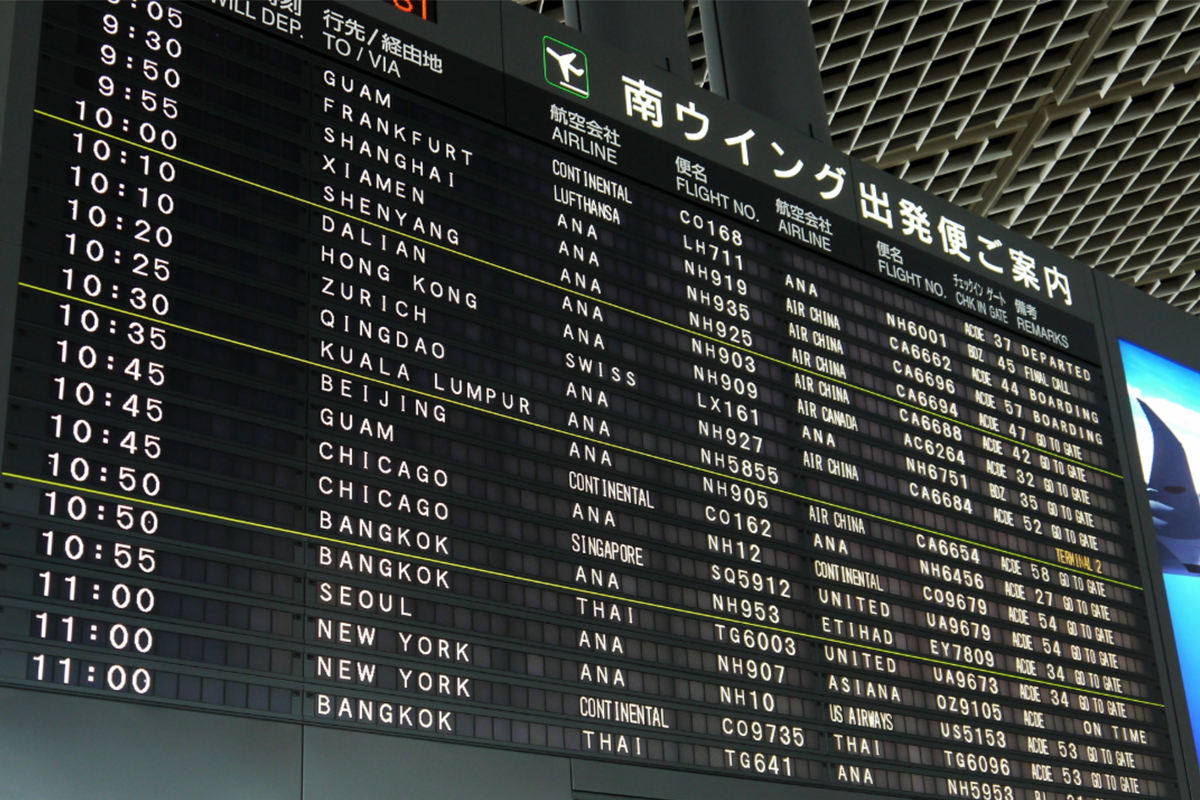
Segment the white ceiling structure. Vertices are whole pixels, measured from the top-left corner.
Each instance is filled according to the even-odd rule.
[[[1200,3],[1187,0],[969,0],[809,0],[831,133],[837,148],[1195,314],[1200,315],[1200,17]],[[677,0],[691,46],[696,84],[707,87],[704,34],[695,0]],[[562,0],[515,0],[561,22]]]

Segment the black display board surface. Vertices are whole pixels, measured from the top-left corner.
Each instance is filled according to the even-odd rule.
[[[14,41],[37,50],[11,82],[2,151],[25,209],[5,288],[13,310],[0,545],[0,680],[26,705],[88,696],[91,709],[139,707],[158,725],[263,725],[280,753],[301,742],[302,792],[329,797],[339,786],[387,796],[386,752],[429,767],[422,781],[470,762],[512,793],[529,772],[542,793],[727,793],[732,778],[861,794],[1041,800],[1181,795],[1114,423],[1093,275],[1086,268],[806,138],[508,3],[441,3],[430,22],[383,2],[349,5],[302,0],[186,4],[131,1],[34,5],[13,15]],[[487,783],[447,774],[450,793]]]

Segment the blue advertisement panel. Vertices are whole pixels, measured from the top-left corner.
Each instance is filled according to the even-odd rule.
[[[1200,373],[1122,339],[1120,345],[1132,407],[1142,473],[1148,492],[1179,664],[1195,738],[1195,722],[1200,719],[1200,632],[1197,621],[1200,614],[1200,505],[1192,465],[1200,466]]]

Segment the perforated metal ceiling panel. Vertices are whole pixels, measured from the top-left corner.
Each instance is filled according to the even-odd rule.
[[[1200,3],[1067,0],[1060,2],[939,2],[932,0],[811,0],[810,8],[831,129],[836,147],[1195,314],[1200,314],[1200,144],[1200,64]],[[704,34],[695,0],[680,0],[681,19],[689,32],[696,84],[707,85]],[[516,0],[562,21],[562,0]]]

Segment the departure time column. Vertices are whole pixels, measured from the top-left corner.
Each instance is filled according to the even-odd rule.
[[[178,8],[152,1],[144,4],[56,7],[46,13],[47,38],[67,51],[44,55],[40,97],[52,110],[39,109],[28,209],[30,213],[18,313],[18,335],[26,338],[14,361],[14,394],[26,397],[9,417],[9,473],[41,485],[40,515],[49,517],[49,530],[16,521],[4,549],[41,560],[16,571],[33,573],[34,595],[67,608],[34,610],[31,636],[67,645],[66,654],[32,653],[26,678],[51,684],[291,713],[291,692],[204,670],[197,674],[161,668],[166,657],[289,675],[294,653],[249,644],[235,630],[291,634],[291,623],[272,609],[194,591],[196,565],[225,571],[224,586],[240,588],[235,572],[246,567],[203,559],[191,549],[177,547],[182,519],[164,510],[178,500],[181,484],[171,462],[178,453],[168,427],[181,421],[170,397],[183,383],[175,321],[181,173],[172,155],[181,147],[185,15]],[[141,663],[101,663],[76,655],[81,647],[122,651]],[[180,643],[198,638],[223,656],[199,658]],[[200,620],[226,628],[214,636],[179,625]],[[74,95],[64,76],[63,61],[76,61]],[[290,577],[277,585],[275,596],[291,595]],[[15,491],[30,496],[33,486],[23,482]],[[198,619],[197,605],[212,607]]]

